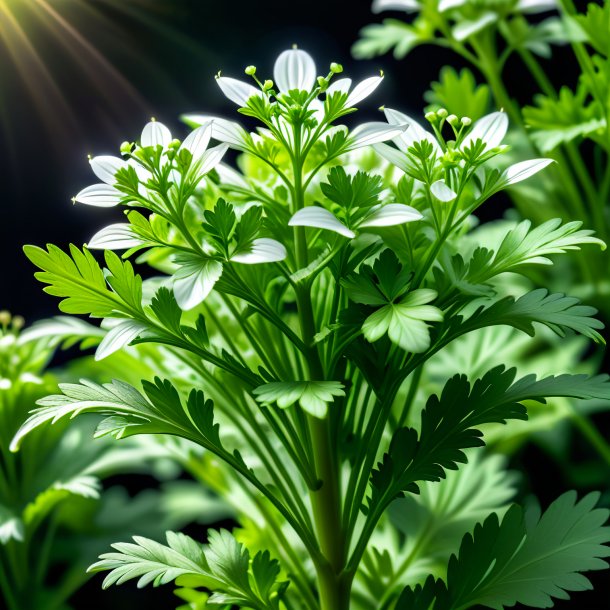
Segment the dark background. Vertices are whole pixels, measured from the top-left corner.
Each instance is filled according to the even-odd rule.
[[[48,0],[51,5],[76,31],[59,26],[51,14],[34,15],[18,7],[20,22],[40,60],[33,60],[31,53],[16,50],[15,37],[7,36],[8,23],[0,11],[0,167],[3,171],[0,234],[0,307],[25,316],[28,322],[57,313],[57,300],[44,294],[20,248],[25,243],[83,244],[97,229],[121,218],[118,211],[71,205],[71,197],[82,188],[96,181],[87,162],[87,154],[116,154],[122,140],[135,140],[151,115],[167,124],[181,138],[187,131],[177,118],[183,112],[207,112],[228,116],[234,111],[234,105],[223,97],[213,79],[217,71],[242,79],[244,66],[255,63],[261,75],[271,75],[275,56],[293,43],[313,54],[323,74],[331,60],[343,63],[346,74],[356,79],[384,70],[387,78],[361,114],[371,118],[382,103],[417,115],[424,107],[423,94],[443,64],[462,65],[456,56],[433,46],[416,49],[406,60],[396,61],[391,57],[355,62],[349,52],[361,26],[381,18],[370,13],[370,0],[350,2],[334,0],[214,0]],[[73,601],[76,608],[125,610],[134,608],[169,609],[177,605],[170,589],[136,591],[131,584],[100,593],[101,577],[96,577]],[[568,485],[559,469],[534,448],[516,458],[530,473],[533,487],[546,504]],[[608,579],[601,574],[595,580],[597,592],[576,595],[575,601],[557,604],[558,608],[608,609]],[[577,69],[560,50],[546,69],[562,83],[573,84]],[[509,90],[524,103],[531,98],[530,83],[522,77],[517,66],[508,65]],[[15,4],[32,5],[30,0],[18,0]]]

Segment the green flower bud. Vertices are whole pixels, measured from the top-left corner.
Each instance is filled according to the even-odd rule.
[[[328,85],[328,81],[323,77],[322,76],[318,76],[317,78],[318,86],[323,90],[325,90],[326,89]]]
[[[343,66],[340,64],[333,62],[330,66],[330,71],[335,74],[338,74],[343,72]]]
[[[127,154],[131,153],[132,149],[132,143],[127,141],[124,141],[120,146],[120,153],[124,155]]]
[[[252,65],[250,65],[245,68],[245,74],[252,76],[256,73],[256,67]]]
[[[434,112],[430,111],[425,114],[424,117],[427,121],[432,122],[436,120],[437,118],[437,114]]]
[[[461,123],[463,126],[467,126],[471,125],[472,121],[471,118],[467,117],[463,117],[462,116]]]
[[[264,81],[263,86],[263,90],[266,91],[267,91],[273,88],[274,86],[274,84],[272,80],[268,79]]]
[[[0,310],[0,325],[4,327],[8,326],[11,320],[11,316],[10,312],[6,310],[2,310],[1,312]]]
[[[444,108],[439,108],[436,113],[438,117],[442,118],[446,118],[448,115],[448,111]]]
[[[459,119],[458,118],[455,114],[452,114],[448,116],[446,120],[450,125],[454,126],[458,123]]]
[[[168,148],[173,149],[177,149],[180,147],[181,143],[181,141],[177,139],[173,139],[168,145]]]
[[[21,316],[18,315],[13,317],[12,321],[12,325],[13,329],[17,330],[21,330],[25,325],[25,319]]]

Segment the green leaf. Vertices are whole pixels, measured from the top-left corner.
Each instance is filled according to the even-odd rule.
[[[208,534],[210,544],[204,547],[186,535],[170,532],[166,532],[167,546],[142,537],[133,537],[134,543],[119,543],[112,545],[117,552],[103,554],[98,562],[89,567],[90,572],[110,571],[103,583],[104,588],[137,578],[140,588],[152,583],[154,587],[174,581],[189,588],[204,587],[214,592],[207,605],[237,604],[241,607],[259,610],[278,610],[288,583],[277,581],[280,571],[278,562],[271,559],[268,552],[257,552],[251,563],[249,550],[225,530],[216,531],[210,530]]]
[[[322,191],[326,197],[343,208],[348,212],[360,208],[367,209],[379,203],[379,197],[384,187],[381,176],[371,175],[361,171],[352,176],[347,175],[342,165],[331,168],[327,176],[327,182],[320,185]]]
[[[298,401],[300,406],[307,412],[315,417],[322,418],[326,417],[329,403],[333,402],[335,397],[345,396],[344,387],[340,382],[334,381],[289,381],[285,382],[273,382],[257,387],[253,392],[258,402],[265,404],[277,403],[280,408],[288,408]]]
[[[416,46],[432,38],[431,34],[427,34],[425,29],[412,26],[395,19],[386,19],[380,24],[374,24],[364,27],[360,33],[361,38],[352,46],[352,54],[357,59],[366,59],[385,54],[393,49],[393,54],[396,59],[402,59]]]
[[[531,336],[535,335],[534,322],[544,325],[560,336],[565,336],[567,331],[573,331],[583,335],[599,343],[605,343],[604,339],[597,330],[604,328],[604,324],[593,317],[597,312],[596,308],[582,305],[578,299],[566,296],[560,293],[550,294],[544,289],[538,289],[525,294],[517,299],[510,296],[502,299],[486,307],[481,307],[465,321],[461,323],[461,330],[468,332],[477,328],[506,324],[524,332]]]
[[[373,266],[363,265],[358,272],[350,275],[341,282],[349,298],[354,302],[369,305],[384,305],[392,302],[401,296],[408,290],[412,272],[408,267],[402,265],[395,254],[390,249],[386,249],[381,254]]]
[[[608,29],[610,21],[610,3],[604,2],[601,6],[591,1],[587,6],[587,11],[585,15],[577,15],[575,18],[577,22],[586,35],[588,41],[596,51],[608,58],[610,51],[610,40],[608,34]]]
[[[481,283],[501,273],[518,271],[521,266],[534,264],[551,265],[552,261],[548,257],[554,254],[562,254],[569,250],[579,250],[581,245],[588,244],[596,244],[605,249],[604,242],[593,236],[593,230],[581,229],[582,221],[573,221],[563,224],[561,219],[556,218],[545,222],[537,227],[531,228],[531,221],[525,219],[519,223],[505,235],[497,251],[493,257],[486,251],[483,257],[480,249],[476,249],[469,264],[468,280],[474,283]]]
[[[48,252],[35,246],[25,246],[24,251],[29,260],[42,270],[34,275],[38,280],[49,285],[43,289],[46,293],[64,298],[59,305],[61,311],[71,314],[88,314],[94,317],[115,317],[117,313],[127,311],[120,298],[108,288],[103,271],[91,253],[87,249],[80,250],[75,245],[70,245],[70,255],[66,254],[59,248],[53,245],[48,245]]]
[[[369,316],[364,322],[362,328],[364,337],[370,342],[375,342],[387,333],[391,341],[407,352],[418,353],[426,351],[430,346],[430,338],[428,321],[438,322],[443,320],[443,312],[436,307],[426,304],[435,299],[437,295],[435,291],[428,289],[419,289],[409,293],[400,302],[386,305]]]
[[[206,223],[202,226],[221,253],[225,254],[235,231],[237,224],[237,218],[235,214],[233,206],[222,199],[219,199],[213,210],[206,210],[204,213]]]
[[[600,495],[594,492],[577,501],[576,492],[569,492],[559,497],[540,517],[539,512],[527,514],[518,506],[512,506],[501,522],[494,512],[473,533],[464,537],[458,554],[450,559],[447,576],[447,584],[430,576],[424,586],[404,590],[395,610],[450,610],[465,609],[480,605],[498,610],[518,604],[545,609],[553,605],[553,599],[569,599],[568,592],[593,588],[582,572],[607,568],[608,564],[602,558],[610,556],[610,547],[604,545],[610,541],[610,528],[603,526],[608,518],[609,510],[594,508]]]
[[[370,506],[383,507],[404,491],[418,492],[418,481],[438,481],[445,477],[445,470],[458,468],[458,464],[466,461],[465,449],[485,445],[479,427],[484,424],[503,423],[510,419],[527,419],[526,409],[521,402],[528,400],[543,402],[546,398],[558,396],[586,399],[598,398],[610,399],[610,384],[608,376],[562,375],[538,380],[535,375],[528,375],[514,382],[516,369],[506,369],[502,366],[496,366],[471,385],[465,375],[456,375],[447,381],[440,396],[432,395],[428,400],[422,413],[419,432],[411,428],[401,428],[394,433],[389,449],[371,477],[372,491]]]
[[[490,102],[490,94],[489,87],[484,84],[478,86],[471,71],[465,68],[458,72],[450,66],[446,66],[441,69],[438,82],[431,83],[431,90],[425,93],[426,101],[437,106],[446,108],[451,113],[461,117],[468,117],[474,121],[487,114]]]
[[[531,138],[539,149],[544,153],[548,153],[561,144],[568,143],[578,138],[591,136],[597,133],[603,133],[607,123],[596,104],[588,100],[589,93],[584,86],[580,85],[575,93],[565,86],[560,89],[558,99],[554,99],[541,95],[535,97],[536,106],[528,106],[523,109],[523,114],[526,124],[532,129]]]

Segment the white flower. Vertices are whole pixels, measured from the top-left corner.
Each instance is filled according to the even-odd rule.
[[[384,108],[384,113],[387,120],[390,125],[400,125],[407,126],[398,137],[393,140],[399,149],[405,152],[416,143],[424,140],[430,143],[437,154],[441,154],[442,150],[437,140],[434,135],[423,128],[416,120],[401,112],[388,108]]]
[[[150,172],[133,159],[126,161],[117,157],[104,155],[90,159],[90,164],[94,173],[103,182],[84,188],[73,198],[74,202],[100,207],[112,207],[118,205],[125,195],[115,187],[117,172],[132,167],[135,171],[141,184],[145,184],[151,177]],[[226,143],[207,149],[215,124],[213,120],[209,120],[189,134],[178,150],[188,150],[192,156],[192,160],[189,178],[197,181],[214,168],[221,160],[228,147]],[[165,150],[172,141],[172,134],[166,126],[156,121],[151,121],[143,129],[140,140],[141,147],[151,147],[162,146]],[[171,160],[164,154],[161,158],[161,164],[167,164]],[[178,181],[181,177],[178,172],[173,171],[174,181]],[[140,194],[145,196],[145,189],[140,189]]]
[[[423,217],[419,212],[410,206],[399,203],[393,203],[378,206],[371,209],[367,215],[354,226],[355,230],[370,227],[382,227],[393,226],[419,220]],[[297,211],[289,221],[289,226],[302,226],[329,230],[348,238],[354,238],[356,233],[339,220],[333,213],[320,206],[307,206]]]
[[[489,114],[476,121],[461,143],[460,148],[463,150],[470,146],[479,139],[485,144],[484,150],[487,151],[493,148],[500,146],[506,134],[508,127],[508,118],[505,112],[500,111]]]
[[[457,193],[455,193],[442,179],[436,181],[430,185],[430,190],[433,196],[438,200],[445,203],[453,201],[457,197]]]
[[[239,106],[243,107],[247,105],[249,99],[254,96],[262,96],[263,92],[250,84],[233,78],[218,76],[216,80],[221,90],[225,96]]]

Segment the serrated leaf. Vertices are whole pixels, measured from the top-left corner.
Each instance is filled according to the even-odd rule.
[[[345,396],[344,387],[340,382],[332,381],[288,381],[286,382],[273,382],[257,387],[253,392],[258,402],[265,404],[277,403],[280,408],[287,408],[298,402],[303,409],[314,417],[322,418],[326,417],[329,403],[333,402],[335,397]]]

